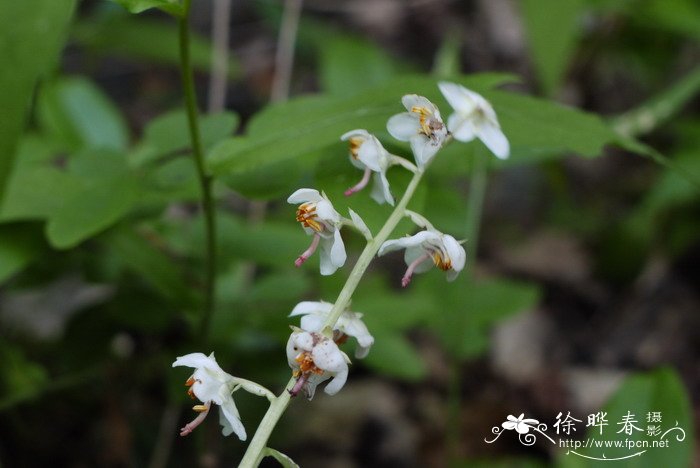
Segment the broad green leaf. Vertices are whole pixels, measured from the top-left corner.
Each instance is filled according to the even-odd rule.
[[[9,181],[6,196],[0,206],[0,222],[24,220],[38,220],[45,219],[59,208],[63,200],[73,195],[80,184],[78,178],[64,170],[58,169],[58,164],[54,160],[52,148],[43,141],[34,137],[25,137],[18,146],[17,157]]]
[[[214,147],[208,156],[209,169],[216,175],[245,173],[267,165],[304,156],[336,143],[342,134],[355,128],[365,128],[372,132],[382,132],[389,117],[404,110],[400,103],[401,95],[408,93],[416,93],[427,96],[445,110],[449,109],[440,95],[435,80],[429,77],[401,77],[388,84],[358,94],[349,98],[340,98],[322,95],[298,98],[285,103],[268,107],[252,119],[246,136],[229,139]],[[599,155],[606,144],[616,143],[619,137],[600,120],[597,116],[536,98],[489,89],[505,80],[503,76],[476,75],[456,80],[482,94],[493,104],[505,133],[511,142],[512,156],[505,164],[521,164],[529,161],[534,153],[572,152],[591,157]],[[464,151],[460,143],[455,142],[440,152],[439,158],[459,157]]]
[[[523,0],[520,4],[522,9],[526,32],[530,49],[537,74],[545,94],[551,96],[556,92],[572,56],[581,31],[580,21],[586,5],[584,0]]]
[[[195,303],[190,287],[184,280],[185,276],[180,265],[166,253],[160,250],[144,236],[125,227],[110,231],[103,239],[108,245],[116,251],[120,260],[147,282],[163,297],[182,307],[188,307]]]
[[[54,64],[65,42],[66,31],[75,7],[75,0],[24,0],[0,2],[0,56],[3,62],[0,72],[0,147],[0,203],[5,191],[5,184],[12,166],[17,143],[26,122],[35,86],[37,82]]]
[[[156,8],[176,16],[180,17],[184,15],[184,10],[180,0],[113,0],[125,7],[130,13],[139,13],[152,8]]]
[[[363,363],[370,367],[381,374],[394,377],[408,381],[417,381],[421,379],[426,375],[427,371],[425,363],[420,355],[410,343],[400,333],[379,331],[379,332],[372,331],[375,337],[375,341],[367,357],[363,359]]]
[[[81,176],[77,190],[63,201],[55,212],[51,214],[46,227],[46,233],[50,243],[56,248],[63,249],[72,247],[107,228],[128,213],[137,200],[139,194],[137,181],[127,170],[124,155],[101,150],[85,152],[75,156],[76,160],[72,165],[73,171]]]
[[[137,165],[142,165],[159,157],[190,148],[191,144],[187,116],[184,110],[179,110],[166,113],[151,121],[145,129],[143,137],[136,150],[130,157],[131,161]],[[238,124],[238,115],[228,112],[218,114],[200,116],[199,122],[201,143],[205,150],[216,143],[231,135]]]
[[[343,35],[335,35],[319,43],[320,53],[320,78],[322,89],[333,95],[342,96],[349,96],[366,89],[384,83],[394,75],[397,67],[393,62],[392,58],[376,45],[364,39]],[[357,76],[361,69],[361,77]]]
[[[125,14],[105,16],[95,16],[78,22],[71,30],[72,39],[91,53],[100,56],[114,56],[151,65],[155,64],[179,67],[178,25],[171,21],[164,21],[159,18],[139,17]],[[199,72],[209,72],[211,67],[212,49],[210,41],[204,36],[191,32],[190,39],[190,50],[192,66]],[[228,61],[228,77],[233,78],[240,74],[240,65],[233,58]]]
[[[127,124],[117,108],[101,90],[88,79],[80,77],[58,78],[46,84],[41,91],[38,104],[38,114],[40,123],[44,130],[67,149],[73,151],[88,148],[102,148],[114,150],[126,150],[129,139]]]
[[[511,315],[533,308],[540,299],[539,289],[533,285],[505,280],[473,281],[464,276],[457,279],[455,283],[441,288],[433,288],[439,292],[438,298],[440,305],[437,309],[441,313],[430,322],[436,328],[449,352],[462,360],[478,355],[487,349],[490,327],[499,321]]]
[[[283,468],[299,468],[299,466],[288,456],[274,449],[267,447],[262,452],[263,457],[269,456],[275,459],[279,463],[281,464]]]
[[[648,373],[632,375],[623,384],[601,411],[607,412],[608,426],[603,427],[603,435],[599,436],[599,427],[588,433],[598,439],[630,441],[641,444],[647,442],[649,448],[621,448],[617,447],[595,448],[591,447],[578,450],[581,456],[565,451],[560,452],[557,465],[561,468],[601,467],[600,461],[582,457],[608,458],[627,457],[635,453],[644,452],[637,456],[624,460],[624,466],[636,468],[649,468],[662,466],[675,467],[684,467],[691,466],[694,436],[693,418],[688,394],[682,382],[674,370],[667,368]],[[635,424],[642,431],[632,430],[632,434],[617,433],[623,426],[617,424],[629,413],[634,416]],[[661,426],[661,433],[656,436],[647,435],[647,428],[650,424]],[[660,423],[651,423],[646,420],[650,412],[659,412],[662,418]],[[667,440],[668,446],[652,448],[653,440],[659,441]]]
[[[0,225],[0,285],[10,277],[24,268],[37,257],[41,254],[44,249],[44,243],[31,226],[11,225]]]
[[[700,40],[700,7],[695,0],[649,0],[641,4],[642,8],[636,8],[632,10],[636,17],[655,28],[662,28],[688,37],[696,40]]]

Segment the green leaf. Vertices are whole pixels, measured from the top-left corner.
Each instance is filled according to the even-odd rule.
[[[10,277],[20,271],[41,254],[44,249],[44,244],[41,238],[31,226],[11,225],[0,226],[0,285]]]
[[[114,150],[126,150],[129,139],[127,125],[117,108],[95,84],[83,77],[59,78],[48,83],[42,88],[38,104],[38,116],[41,125],[46,132],[71,151],[87,148],[104,148]]]
[[[603,437],[599,436],[599,428],[589,432],[591,436],[615,440],[627,440],[642,444],[646,440],[650,448],[626,448],[608,447],[604,449],[591,447],[580,449],[580,453],[585,456],[601,458],[604,454],[607,459],[628,456],[644,450],[642,455],[626,459],[624,466],[638,468],[666,466],[673,467],[686,467],[692,465],[694,433],[692,412],[687,391],[674,370],[667,368],[648,373],[632,375],[623,384],[602,410],[608,413],[607,417],[609,425],[603,428]],[[579,458],[562,450],[557,463],[560,468],[599,467],[600,461]],[[641,427],[642,431],[634,430],[632,435],[615,433],[623,426],[615,426],[629,412],[634,415],[637,422],[634,426]],[[678,430],[672,430],[664,438],[647,436],[646,429],[648,424],[661,425],[662,433],[676,426],[684,431],[682,440],[677,439],[682,433]],[[661,423],[647,423],[647,414],[651,412],[660,412],[662,417]],[[668,446],[655,448],[651,446],[653,440],[668,440]]]
[[[114,56],[144,63],[150,66],[154,64],[179,67],[179,43],[177,25],[171,21],[164,21],[159,18],[137,17],[125,14],[94,16],[78,22],[71,30],[72,38],[76,43],[86,48],[88,52],[102,56]],[[191,32],[190,39],[190,50],[192,65],[199,72],[209,72],[211,68],[212,48],[210,41],[204,36]],[[234,58],[228,61],[228,76],[233,79],[240,74],[240,66]]]
[[[427,370],[425,363],[420,355],[410,343],[399,333],[385,332],[382,331],[378,332],[373,331],[375,341],[367,357],[363,359],[363,363],[370,367],[381,374],[394,377],[408,381],[418,381],[426,376]]]
[[[139,195],[137,181],[127,171],[125,160],[122,154],[102,150],[85,152],[75,156],[76,160],[72,166],[74,172],[83,176],[75,193],[65,199],[55,212],[51,214],[45,230],[51,246],[60,249],[70,248],[105,229],[127,214],[137,200]]]
[[[26,123],[34,88],[39,78],[52,68],[65,42],[66,31],[75,7],[75,0],[24,0],[0,2],[0,29],[3,33],[0,39],[0,56],[3,62],[0,72],[0,147],[0,202],[5,191],[5,183],[12,166],[17,142]]]
[[[641,4],[642,8],[635,8],[631,10],[643,22],[649,24],[655,28],[661,28],[692,38],[696,40],[700,40],[700,7],[695,0],[649,0]]]
[[[113,0],[125,7],[130,13],[139,13],[152,8],[157,8],[178,17],[184,16],[184,10],[179,0]]]
[[[132,230],[124,227],[110,231],[103,239],[107,244],[115,250],[119,258],[123,262],[154,288],[161,296],[182,307],[188,307],[195,303],[195,299],[191,293],[191,289],[184,279],[182,268],[175,260],[159,249],[145,238]]]
[[[272,457],[281,464],[283,468],[299,468],[299,466],[288,456],[274,449],[267,447],[262,451],[262,456],[265,457],[269,456]]]
[[[383,132],[388,118],[392,115],[404,111],[400,101],[402,94],[413,93],[424,95],[444,109],[449,109],[438,91],[435,79],[423,76],[411,76],[393,80],[388,84],[360,93],[349,98],[341,98],[323,95],[299,98],[266,108],[251,120],[247,135],[226,140],[214,147],[208,156],[209,169],[214,175],[243,174],[261,167],[304,156],[336,143],[342,134],[354,128],[365,128],[372,132]],[[539,99],[490,89],[505,80],[504,75],[475,75],[455,80],[482,94],[493,104],[505,133],[511,143],[512,151],[511,158],[503,164],[521,164],[530,161],[534,153],[573,152],[590,157],[599,155],[606,144],[616,143],[619,137],[597,116]],[[439,158],[463,157],[464,147],[456,141],[440,152]]]
[[[434,287],[433,291],[439,292],[437,298],[442,305],[435,310],[440,310],[440,316],[431,321],[442,339],[448,351],[461,360],[479,355],[487,349],[490,329],[497,322],[511,315],[533,308],[539,302],[540,294],[538,286],[501,279],[477,282],[461,276],[455,283],[442,288]]]
[[[323,89],[331,94],[339,96],[349,96],[366,89],[386,82],[395,74],[396,66],[391,57],[376,45],[364,39],[343,35],[335,35],[319,43],[320,51],[320,80]],[[362,77],[357,76],[360,69]]]
[[[184,110],[178,110],[169,112],[158,117],[149,123],[145,129],[143,137],[134,154],[130,155],[131,162],[138,166],[174,152],[187,149],[191,146],[187,116]],[[217,114],[200,116],[199,123],[202,146],[206,149],[233,133],[238,124],[238,117],[235,113],[225,112]]]
[[[16,160],[9,181],[6,195],[0,207],[0,222],[24,220],[43,220],[56,211],[64,200],[76,192],[80,183],[76,177],[63,170],[59,169],[53,158],[53,150],[46,142],[34,137],[25,137],[19,144]]]
[[[570,62],[581,31],[580,21],[586,5],[584,0],[525,0],[520,3],[531,53],[537,74],[545,94],[551,96],[557,91],[567,67]]]

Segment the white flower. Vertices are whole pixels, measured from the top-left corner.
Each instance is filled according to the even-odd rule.
[[[367,327],[362,320],[362,314],[356,312],[344,311],[340,316],[334,328],[334,339],[336,343],[342,343],[349,336],[354,337],[357,341],[358,345],[354,356],[359,359],[365,358],[374,342],[374,338],[369,332]],[[296,305],[290,314],[290,317],[302,315],[301,322],[301,329],[307,332],[314,333],[320,333],[326,320],[332,309],[333,304],[325,302],[304,301]]]
[[[223,427],[222,433],[227,436],[234,432],[241,440],[246,440],[246,431],[240,420],[240,416],[232,397],[232,392],[236,384],[236,379],[221,369],[216,361],[213,353],[208,357],[202,353],[191,353],[176,359],[172,367],[183,366],[195,368],[194,374],[186,381],[186,385],[190,387],[188,393],[192,398],[197,397],[203,404],[194,406],[194,410],[200,413],[196,418],[181,429],[181,436],[187,435],[205,419],[212,403],[220,405],[220,422]]]
[[[345,191],[345,195],[348,196],[361,190],[367,185],[371,173],[375,172],[371,197],[379,204],[387,203],[394,206],[394,199],[390,192],[388,181],[386,177],[386,172],[391,164],[391,157],[378,139],[363,129],[349,131],[340,137],[344,141],[349,141],[349,154],[351,163],[358,168],[364,170],[363,178],[354,186]]]
[[[413,273],[421,273],[430,269],[433,264],[442,270],[447,272],[447,281],[453,281],[464,267],[466,260],[466,254],[464,249],[454,237],[440,232],[433,228],[429,228],[412,236],[386,241],[380,248],[378,254],[380,256],[395,250],[406,249],[404,258],[408,267],[402,279],[402,286],[406,287],[411,280]],[[427,261],[432,258],[432,262]]]
[[[517,419],[512,415],[507,415],[507,421],[502,423],[502,427],[507,430],[511,430],[515,429],[519,434],[527,434],[532,427],[536,427],[539,423],[539,421],[535,419],[524,419],[524,413],[521,413]]]
[[[468,142],[476,138],[480,139],[498,158],[505,159],[509,156],[510,150],[509,142],[501,130],[496,114],[492,106],[480,95],[458,84],[447,82],[440,82],[438,86],[446,99],[456,112],[448,117],[447,127],[455,139],[464,142]]]
[[[395,115],[390,118],[387,124],[387,129],[392,136],[401,141],[409,141],[418,167],[424,167],[439,150],[447,135],[447,130],[441,118],[440,113],[436,106],[424,97],[413,94],[403,96],[402,102],[408,112]]]
[[[293,388],[288,390],[292,396],[296,396],[303,389],[308,399],[312,399],[317,385],[332,377],[333,379],[324,390],[328,395],[335,395],[344,385],[347,379],[349,359],[338,347],[334,341],[317,333],[310,333],[296,328],[289,337],[286,350],[289,365],[294,371],[294,375],[298,379]]]
[[[317,190],[305,188],[296,191],[287,199],[288,203],[295,204],[300,204],[296,214],[296,220],[299,221],[307,234],[313,235],[311,246],[296,259],[295,264],[298,268],[314,253],[320,244],[321,248],[320,259],[320,271],[322,275],[331,275],[340,267],[344,265],[346,258],[345,247],[339,230],[342,224],[342,218],[325,196],[320,194]]]

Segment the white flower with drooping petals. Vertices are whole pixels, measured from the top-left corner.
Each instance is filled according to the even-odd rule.
[[[374,342],[374,338],[369,332],[368,328],[362,320],[362,314],[356,312],[344,311],[340,316],[334,327],[334,340],[338,343],[342,343],[346,336],[354,337],[357,341],[357,347],[355,353],[355,357],[359,359],[365,358]],[[333,308],[333,304],[325,302],[305,301],[296,305],[289,316],[302,316],[300,325],[302,330],[312,333],[320,333],[327,318]]]
[[[430,226],[429,228],[414,235],[399,239],[389,240],[383,243],[378,252],[379,257],[395,250],[405,249],[405,261],[408,267],[402,279],[402,286],[406,287],[410,282],[413,274],[428,271],[433,265],[446,272],[448,281],[453,281],[464,267],[466,262],[466,252],[460,243],[454,237],[440,232]]]
[[[296,259],[295,264],[298,268],[314,253],[320,244],[321,248],[320,259],[320,275],[331,275],[340,267],[344,265],[347,257],[340,231],[342,224],[342,218],[325,195],[314,189],[303,188],[294,192],[286,201],[291,204],[300,204],[296,214],[296,220],[301,223],[306,233],[314,236],[310,247]]]
[[[334,341],[318,333],[311,333],[298,329],[294,329],[287,343],[286,352],[289,365],[294,371],[294,375],[298,379],[293,388],[288,390],[293,397],[303,390],[309,400],[313,398],[317,385],[332,377],[332,381],[325,387],[324,392],[330,395],[335,395],[343,387],[346,382],[349,371],[348,366],[350,360],[338,347]]]
[[[495,111],[489,102],[480,95],[458,84],[447,82],[440,82],[438,86],[445,98],[455,111],[448,119],[447,128],[457,141],[468,142],[476,138],[480,139],[498,158],[503,159],[509,158],[510,146],[508,141],[501,129]]]
[[[341,136],[341,140],[349,142],[349,155],[351,163],[356,167],[365,171],[359,183],[344,192],[347,197],[363,189],[368,184],[371,173],[375,172],[373,187],[370,196],[379,204],[387,203],[393,206],[394,200],[389,188],[389,183],[386,177],[386,172],[391,165],[391,156],[376,137],[363,129],[356,129],[348,132]]]
[[[403,113],[392,116],[387,123],[387,130],[396,139],[409,142],[418,166],[423,167],[430,161],[441,147],[447,135],[447,130],[441,118],[438,108],[426,98],[422,96],[412,94],[403,96],[402,102],[408,112]]]
[[[212,352],[209,357],[202,353],[192,353],[177,358],[172,366],[183,366],[195,368],[194,374],[186,381],[186,385],[190,387],[187,394],[198,399],[204,404],[194,406],[194,410],[200,413],[196,418],[181,429],[181,436],[188,435],[204,420],[208,413],[212,403],[220,406],[220,422],[223,427],[222,432],[225,436],[235,433],[242,441],[246,440],[246,431],[241,422],[239,413],[232,397],[232,393],[236,384],[236,379],[221,369]]]

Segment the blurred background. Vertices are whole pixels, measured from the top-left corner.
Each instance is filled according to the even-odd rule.
[[[489,160],[479,234],[466,244],[470,265],[454,283],[448,284],[439,270],[416,276],[409,288],[401,289],[402,255],[388,255],[375,261],[353,298],[352,310],[362,312],[377,341],[366,360],[353,362],[347,386],[333,398],[319,392],[313,401],[294,400],[269,444],[305,467],[600,466],[541,440],[529,448],[507,433],[491,444],[492,428],[521,413],[552,426],[559,411],[582,420],[571,439],[584,439],[586,415],[605,409],[614,436],[620,416],[630,410],[646,429],[648,411],[664,412],[664,428],[676,423],[686,431],[686,440],[625,462],[625,466],[692,466],[698,448],[693,429],[700,416],[700,274],[699,192],[687,176],[700,174],[700,5],[694,0],[261,0],[195,0],[192,11],[192,56],[206,148],[232,135],[273,133],[306,112],[302,96],[319,94],[346,101],[409,75],[431,78],[497,71],[509,91],[537,96],[597,114],[615,131],[635,136],[671,161],[667,166],[609,144],[597,158],[564,151],[516,151],[507,163]],[[233,375],[258,381],[278,393],[290,375],[284,352],[293,305],[303,300],[334,301],[350,270],[320,278],[316,258],[296,270],[292,261],[309,245],[285,199],[296,188],[308,186],[326,190],[342,213],[350,205],[375,230],[391,210],[374,205],[365,192],[344,200],[341,193],[360,179],[340,141],[296,159],[217,179],[218,241],[217,303],[209,350],[194,347],[202,296],[204,239],[197,181],[189,153],[179,68],[177,22],[157,9],[134,15],[112,1],[82,0],[70,13],[70,2],[58,2],[38,14],[37,24],[67,25],[58,32],[21,36],[22,18],[0,15],[4,45],[20,40],[28,56],[52,43],[58,57],[35,90],[0,204],[0,467],[64,466],[234,466],[247,444],[221,436],[216,414],[186,439],[177,430],[194,417],[183,385],[190,371],[170,366],[177,355],[214,351],[221,366]],[[437,228],[462,239],[468,231],[470,194],[475,192],[468,150],[466,156],[437,160],[415,203]],[[250,438],[266,409],[266,402],[240,392],[234,395]],[[254,120],[271,102],[301,103],[268,128]],[[365,241],[350,231],[343,234],[352,265]],[[373,129],[390,151],[408,156],[407,146],[393,142],[382,127]],[[409,178],[395,170],[389,174],[396,194]],[[388,115],[402,111],[398,88]],[[413,231],[402,222],[393,238]]]

